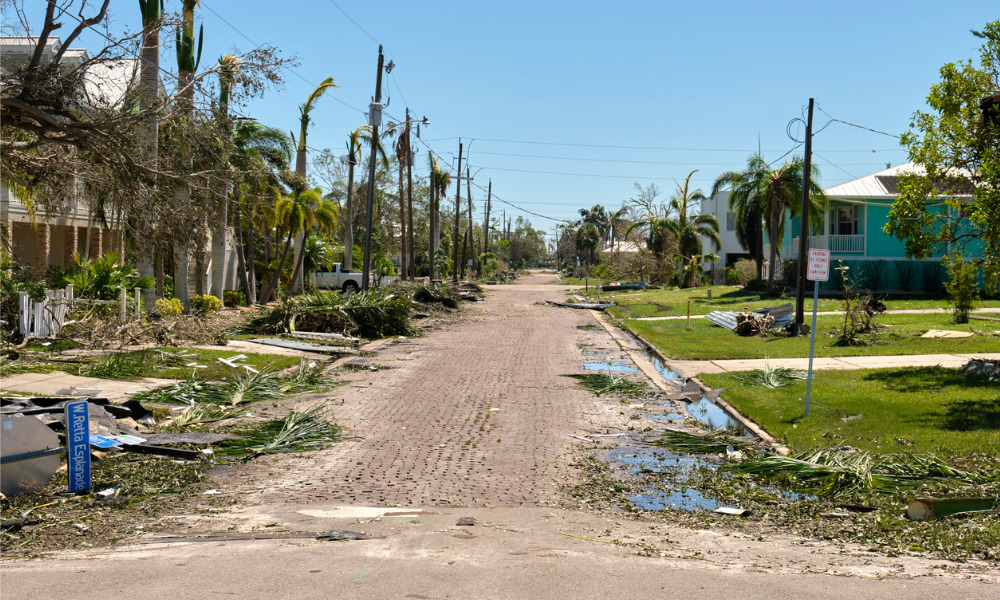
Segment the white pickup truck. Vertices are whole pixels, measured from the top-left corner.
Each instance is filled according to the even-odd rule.
[[[363,280],[363,273],[359,271],[346,271],[342,270],[341,263],[334,263],[332,271],[315,271],[315,287],[323,289],[340,289],[346,291],[356,292],[361,289]],[[371,286],[371,279],[369,283]]]

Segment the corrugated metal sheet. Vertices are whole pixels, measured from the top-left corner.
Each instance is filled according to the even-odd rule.
[[[895,184],[901,174],[906,173],[913,173],[920,174],[924,172],[923,168],[911,163],[907,163],[825,189],[826,196],[834,198],[867,198],[894,197],[896,193]]]

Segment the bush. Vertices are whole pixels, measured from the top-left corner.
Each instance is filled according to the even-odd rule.
[[[735,267],[733,267],[725,270],[726,276],[726,285],[734,286],[738,285],[739,281],[738,274]]]
[[[225,292],[223,297],[225,306],[241,306],[245,305],[246,301],[244,294],[241,291],[230,290]]]
[[[781,270],[782,278],[787,284],[789,286],[793,286],[797,283],[798,277],[798,267],[799,263],[798,259],[789,259],[782,262]]]
[[[195,312],[205,314],[218,311],[223,305],[222,301],[218,298],[209,294],[203,295],[192,295],[190,298],[191,309]]]
[[[179,299],[175,298],[171,298],[169,299],[157,299],[155,303],[155,310],[159,315],[164,317],[181,315],[184,311],[183,305]]]
[[[747,259],[740,259],[733,268],[736,272],[737,282],[740,285],[745,286],[755,279],[757,274],[755,261]]]
[[[949,278],[945,288],[951,298],[954,309],[954,315],[957,323],[969,323],[969,314],[974,307],[974,301],[977,295],[976,286],[977,267],[973,264],[965,262],[962,256],[957,253],[951,257],[945,257],[943,261],[946,267]]]
[[[758,292],[762,292],[766,291],[767,287],[767,281],[763,279],[752,279],[743,286],[745,291]],[[775,290],[776,289],[781,286],[776,286]]]

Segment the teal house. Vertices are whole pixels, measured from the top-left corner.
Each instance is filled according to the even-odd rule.
[[[925,260],[906,259],[904,243],[884,232],[890,210],[897,194],[897,186],[901,173],[918,173],[922,170],[911,162],[825,189],[829,204],[821,231],[817,230],[808,239],[808,247],[829,249],[831,253],[831,279],[823,285],[823,289],[844,289],[840,273],[834,269],[840,264],[847,265],[856,287],[882,291],[938,292],[944,287],[945,275],[940,259],[947,250]],[[798,258],[800,223],[798,217],[789,220],[780,254],[784,260]]]

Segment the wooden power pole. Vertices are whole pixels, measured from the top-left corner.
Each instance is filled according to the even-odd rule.
[[[366,228],[363,264],[363,275],[362,288],[366,292],[369,288],[371,260],[370,261],[372,231],[374,190],[378,151],[379,127],[381,123],[381,114],[382,106],[380,102],[381,94],[382,74],[384,63],[383,49],[380,44],[379,49],[376,90],[374,102],[370,106],[369,118],[372,129],[372,141],[367,198],[367,205]]]
[[[812,134],[814,99],[810,97],[808,107],[808,119],[806,128],[805,151],[800,218],[800,238],[798,262],[798,273],[796,289],[796,313],[794,330],[798,335],[800,327],[804,322],[804,299],[807,270],[809,210],[808,212],[811,168]],[[817,281],[813,285],[820,285]]]

